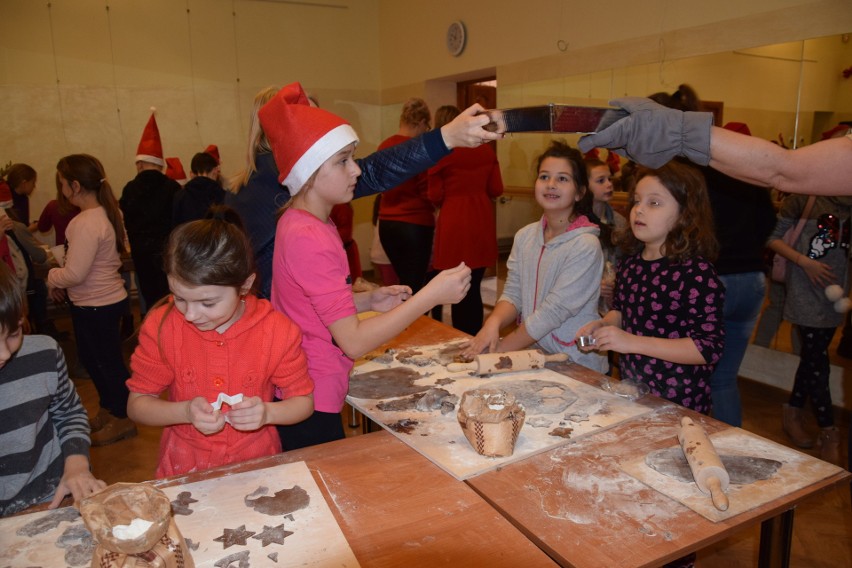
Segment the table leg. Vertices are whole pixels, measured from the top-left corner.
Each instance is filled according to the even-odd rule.
[[[354,406],[350,406],[350,418],[348,426],[351,428],[357,428],[359,425],[357,411]]]
[[[788,568],[790,563],[794,513],[795,509],[791,508],[780,515],[764,521],[761,525],[761,531],[758,568],[769,568],[775,566]]]

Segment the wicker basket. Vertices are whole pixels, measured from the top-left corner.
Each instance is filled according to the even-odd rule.
[[[146,484],[132,483],[117,483],[83,500],[80,505],[81,516],[97,544],[93,556],[93,566],[105,568],[194,568],[194,562],[172,517],[170,500],[163,492]],[[131,539],[119,539],[113,533],[114,526],[128,525],[135,519],[143,519],[153,523],[143,534]]]
[[[466,438],[477,453],[489,457],[504,457],[511,456],[525,419],[525,411],[522,405],[516,402],[514,396],[504,391],[495,389],[478,389],[463,393],[459,407],[458,421]]]

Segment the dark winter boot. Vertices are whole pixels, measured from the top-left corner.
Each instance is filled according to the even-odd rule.
[[[814,444],[813,438],[805,431],[803,420],[803,409],[791,406],[786,403],[782,405],[782,423],[784,432],[797,447],[804,448],[812,448]]]

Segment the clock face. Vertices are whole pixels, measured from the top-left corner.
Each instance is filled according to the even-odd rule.
[[[453,56],[457,56],[461,54],[464,49],[466,38],[464,24],[460,21],[455,21],[449,25],[446,37],[446,44],[449,51]]]

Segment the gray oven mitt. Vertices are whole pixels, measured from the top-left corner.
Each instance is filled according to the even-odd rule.
[[[579,142],[579,149],[585,153],[596,147],[611,149],[620,155],[651,168],[659,168],[676,156],[683,156],[700,165],[708,165],[710,158],[710,129],[714,115],[708,112],[685,112],[667,108],[645,97],[626,97],[612,100],[608,103],[623,110],[616,110],[612,113],[628,114],[595,133],[582,137]],[[607,124],[606,114],[601,121],[602,127]]]

